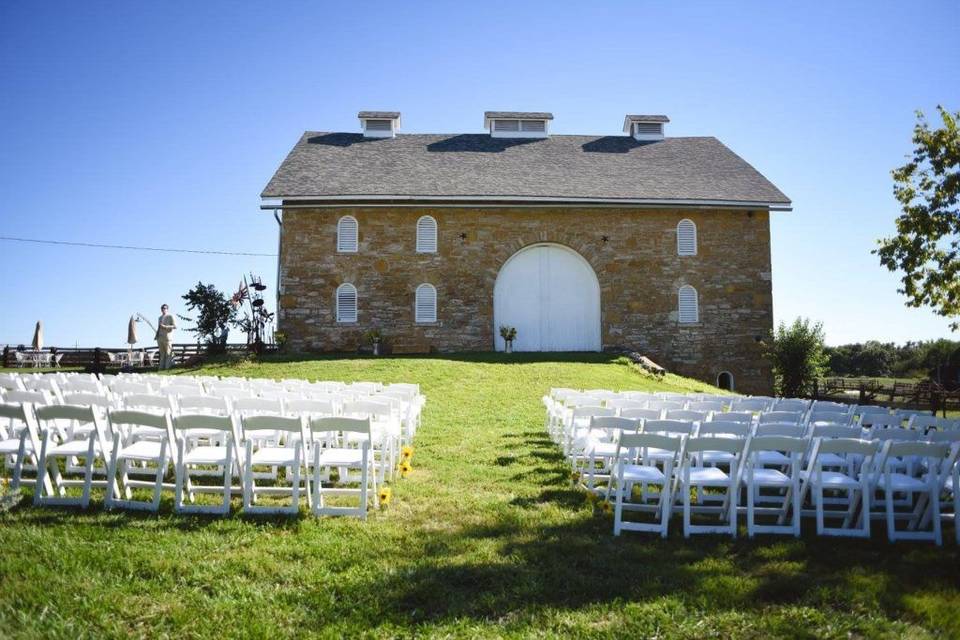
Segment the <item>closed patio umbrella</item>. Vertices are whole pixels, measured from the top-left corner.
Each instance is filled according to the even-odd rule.
[[[38,321],[36,324],[35,331],[33,337],[32,346],[34,350],[39,351],[43,350],[43,328],[42,321]]]
[[[129,361],[132,362],[133,346],[137,341],[136,328],[136,320],[134,316],[131,316],[129,320],[128,327],[127,343],[129,344],[128,351]]]

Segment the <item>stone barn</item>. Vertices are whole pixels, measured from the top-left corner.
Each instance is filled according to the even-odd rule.
[[[262,192],[264,209],[273,210],[280,225],[278,321],[293,350],[356,351],[368,330],[382,331],[385,350],[400,353],[504,350],[499,326],[516,327],[515,351],[596,351],[623,348],[637,350],[672,371],[745,392],[770,392],[772,377],[760,342],[772,329],[770,212],[790,209],[790,200],[760,173],[714,137],[666,137],[667,116],[626,115],[619,135],[552,135],[550,113],[486,112],[484,134],[401,134],[399,112],[359,112],[360,132],[305,132]]]

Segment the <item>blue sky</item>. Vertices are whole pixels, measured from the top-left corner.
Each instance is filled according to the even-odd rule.
[[[775,315],[778,322],[802,315],[823,321],[829,342],[926,339],[950,335],[947,321],[926,310],[907,309],[896,291],[898,281],[870,253],[877,238],[892,232],[897,209],[888,172],[908,155],[915,109],[932,114],[937,104],[960,110],[960,4],[953,2],[546,3],[70,2],[0,2],[0,235],[102,243],[274,253],[277,224],[259,208],[259,191],[304,129],[355,131],[359,109],[400,109],[405,132],[479,132],[485,109],[550,110],[555,133],[618,134],[624,113],[666,113],[672,118],[667,135],[714,135],[748,160],[794,200],[795,211],[772,215]],[[243,274],[255,271],[274,284],[275,259],[153,253],[0,243],[4,311],[0,316],[0,343],[29,343],[35,320],[44,319],[48,345],[122,345],[128,317],[137,310],[153,317],[164,300],[183,313],[179,296],[199,280],[232,290]]]

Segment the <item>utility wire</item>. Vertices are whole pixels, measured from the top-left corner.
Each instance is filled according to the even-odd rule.
[[[277,254],[246,252],[238,252],[211,250],[201,250],[134,246],[63,241],[0,236],[0,241],[6,241],[55,245],[75,246],[79,247],[116,249],[159,252],[241,256],[270,257],[277,257]]]

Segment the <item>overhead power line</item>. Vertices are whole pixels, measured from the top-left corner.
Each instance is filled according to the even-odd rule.
[[[91,248],[101,248],[160,252],[217,255],[244,256],[265,257],[277,257],[277,254],[264,253],[190,249],[150,247],[108,244],[63,241],[0,236],[0,240],[5,241],[54,245],[71,246]]]

